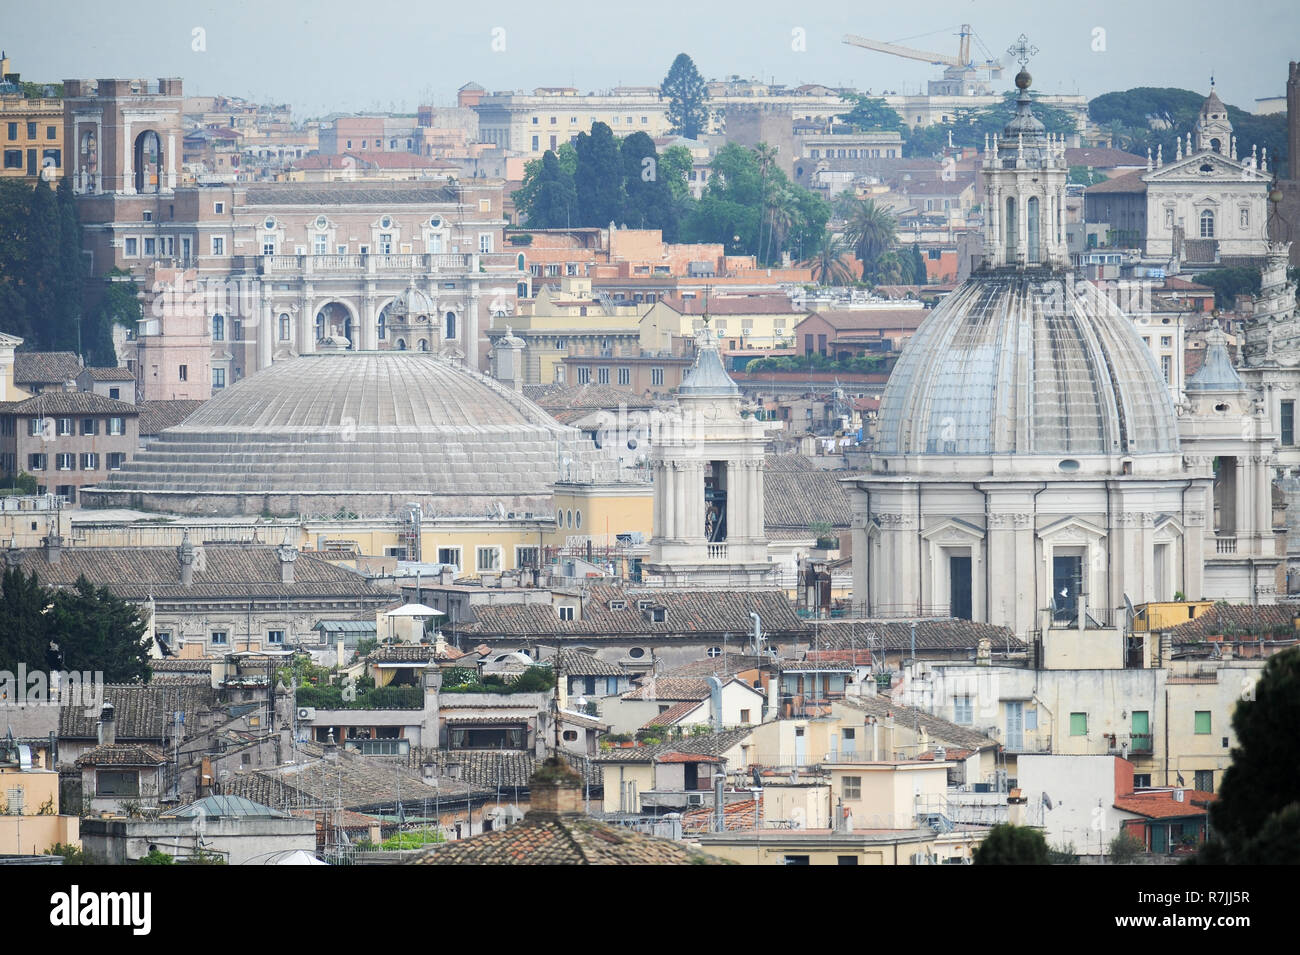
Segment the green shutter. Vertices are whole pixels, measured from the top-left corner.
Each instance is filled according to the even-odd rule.
[[[1076,712],[1070,714],[1070,730],[1071,736],[1087,736],[1087,713]]]
[[[1212,732],[1211,711],[1196,711],[1194,719],[1195,723],[1194,733],[1200,735],[1207,735]]]

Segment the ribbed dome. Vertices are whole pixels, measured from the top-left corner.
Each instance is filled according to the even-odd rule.
[[[177,427],[169,429],[109,480],[94,499],[101,504],[164,507],[228,514],[311,510],[311,497],[330,497],[329,510],[339,507],[359,513],[382,513],[408,499],[428,501],[440,514],[483,514],[495,509],[546,510],[551,485],[565,471],[587,479],[605,462],[579,431],[560,425],[541,408],[493,380],[446,359],[415,352],[338,352],[304,356],[274,365],[218,394]],[[277,503],[238,499],[240,495],[275,495]],[[181,495],[171,502],[140,499],[140,495]],[[205,504],[183,501],[183,495],[210,495]]]
[[[985,454],[1056,455],[1145,454],[1177,451],[1178,445],[1172,402],[1152,355],[1134,331],[1130,320],[1090,283],[1069,283],[1065,275],[1042,271],[1025,274],[979,273],[947,297],[919,327],[890,376],[881,406],[876,445],[879,454],[981,455]]]

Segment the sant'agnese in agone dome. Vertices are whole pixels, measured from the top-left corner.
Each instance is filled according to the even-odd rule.
[[[1164,377],[1129,316],[1096,284],[1074,280],[1066,249],[1064,202],[1068,170],[1064,142],[1047,133],[1031,108],[1028,71],[1020,70],[1016,113],[986,152],[982,168],[986,216],[980,266],[922,322],[893,371],[883,396],[871,469],[848,480],[853,502],[854,610],[868,616],[948,615],[1011,627],[1018,635],[1047,630],[1122,627],[1124,602],[1223,599],[1236,603],[1274,603],[1283,555],[1273,528],[1273,491],[1278,433],[1268,406],[1234,369],[1222,331],[1210,329],[1203,367],[1186,381],[1184,401],[1174,404]],[[1220,144],[1196,143],[1207,156]]]

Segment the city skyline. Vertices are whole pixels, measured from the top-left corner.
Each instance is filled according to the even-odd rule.
[[[594,22],[582,8],[539,13],[535,7],[508,1],[488,11],[444,11],[379,0],[365,22],[349,22],[344,5],[325,1],[306,10],[235,2],[220,8],[161,9],[133,1],[110,9],[76,0],[63,27],[65,42],[50,46],[38,9],[9,10],[0,42],[23,79],[52,83],[68,78],[180,76],[190,95],[232,95],[267,103],[289,103],[299,118],[358,111],[413,111],[419,104],[454,105],[456,88],[472,80],[493,91],[569,85],[585,91],[619,86],[658,86],[677,52],[689,53],[707,80],[735,75],[793,86],[812,82],[878,92],[922,90],[943,68],[848,46],[840,40],[847,32],[940,53],[956,52],[958,23],[972,23],[976,60],[991,55],[1010,67],[994,85],[1009,88],[1014,65],[1005,48],[1023,31],[1040,51],[1030,64],[1039,92],[1096,94],[1140,86],[1173,86],[1208,92],[1211,75],[1224,101],[1249,111],[1256,99],[1281,94],[1291,50],[1286,46],[1300,15],[1281,0],[1249,4],[1255,16],[1223,17],[1221,5],[1205,3],[1130,6],[1111,1],[1045,15],[1010,4],[939,2],[924,18],[892,10],[854,10],[847,5],[789,13],[768,2],[749,7],[743,17],[666,1],[642,18],[632,7],[603,13]],[[634,37],[639,51],[633,56],[619,37]]]

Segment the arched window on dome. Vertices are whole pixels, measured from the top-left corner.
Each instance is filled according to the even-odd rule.
[[[380,341],[385,341],[387,332],[387,307],[378,314],[377,323],[377,339]]]
[[[1004,224],[1006,259],[1008,265],[1015,262],[1017,243],[1018,221],[1015,197],[1007,197],[1005,204],[1005,213]]]
[[[1041,261],[1039,245],[1040,235],[1039,199],[1035,197],[1030,197],[1027,202],[1027,234],[1028,262],[1035,265]]]
[[[422,352],[428,352],[428,343],[426,339],[420,339],[417,344],[418,350]]]
[[[457,336],[456,333],[456,316],[454,312],[449,311],[445,313],[444,336],[444,340],[455,340]]]
[[[1215,235],[1215,221],[1213,211],[1207,209],[1201,212],[1200,217],[1200,238],[1213,238]]]

